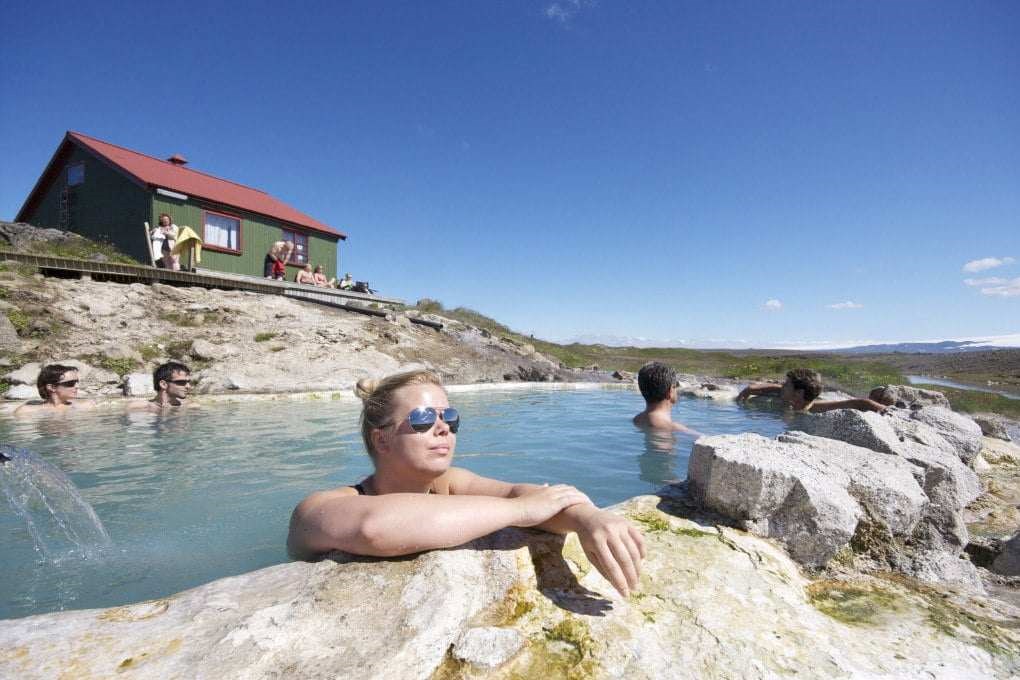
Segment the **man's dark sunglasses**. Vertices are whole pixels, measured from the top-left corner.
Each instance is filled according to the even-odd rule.
[[[68,387],[68,388],[77,386],[80,382],[79,379],[75,379],[71,380],[60,381],[55,384],[62,387]]]
[[[409,424],[414,431],[420,433],[427,432],[435,425],[437,417],[442,419],[453,433],[457,433],[460,423],[460,418],[459,413],[455,408],[449,407],[439,410],[432,407],[418,407],[409,414],[407,419]]]
[[[191,383],[190,379],[178,379],[174,380],[170,380],[166,381],[175,385],[181,386],[185,386]]]

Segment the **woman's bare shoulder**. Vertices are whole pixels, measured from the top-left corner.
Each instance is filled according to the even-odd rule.
[[[335,489],[316,491],[308,495],[301,503],[302,506],[313,507],[332,500],[347,497],[355,497],[359,495],[358,491],[352,486],[342,486]]]

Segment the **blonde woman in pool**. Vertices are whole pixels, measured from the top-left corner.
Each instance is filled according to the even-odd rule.
[[[456,546],[509,526],[533,527],[560,534],[576,532],[588,559],[624,597],[637,587],[644,550],[642,533],[624,518],[596,508],[584,494],[569,485],[514,484],[480,476],[451,464],[461,421],[437,375],[427,371],[413,371],[389,376],[379,381],[360,380],[355,391],[362,400],[361,432],[376,471],[358,484],[311,494],[294,509],[287,544],[290,554],[297,559],[313,559],[335,549],[355,554],[388,557]]]

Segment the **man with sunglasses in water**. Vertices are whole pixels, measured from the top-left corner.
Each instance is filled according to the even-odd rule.
[[[37,387],[42,403],[30,403],[23,405],[14,411],[15,416],[55,413],[62,413],[72,409],[76,410],[95,407],[95,403],[88,400],[77,400],[78,392],[79,376],[77,367],[55,364],[42,367],[37,379]]]
[[[186,402],[191,390],[190,368],[180,362],[170,361],[157,367],[153,373],[153,386],[156,391],[156,396],[150,400],[136,400],[128,405],[128,409],[139,409],[144,408],[157,413],[173,408],[191,406]]]

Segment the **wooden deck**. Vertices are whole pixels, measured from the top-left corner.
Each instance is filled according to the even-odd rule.
[[[178,286],[193,286],[225,290],[242,290],[273,295],[282,295],[295,299],[376,316],[385,316],[388,308],[404,304],[400,299],[273,280],[201,269],[194,272],[167,270],[144,265],[93,261],[0,250],[0,259],[37,266],[43,274],[87,276],[96,280],[126,283],[159,283]],[[442,328],[442,324],[411,318],[412,322],[435,328]]]

